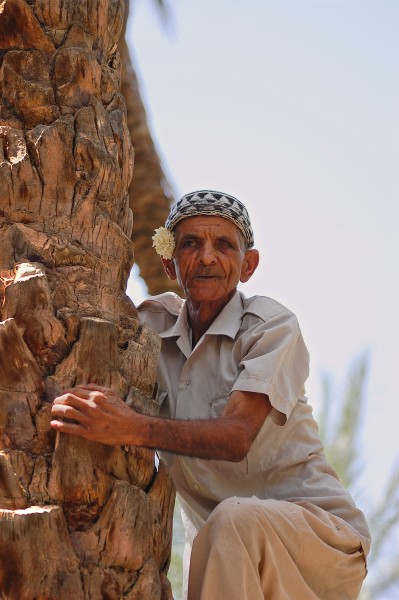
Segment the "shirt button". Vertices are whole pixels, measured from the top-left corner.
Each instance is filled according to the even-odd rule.
[[[185,381],[185,386],[188,387],[190,383],[190,381],[188,380]]]
[[[193,487],[198,491],[200,488],[200,487],[196,482]]]

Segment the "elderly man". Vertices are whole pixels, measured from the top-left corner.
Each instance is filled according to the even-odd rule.
[[[191,557],[188,592],[188,600],[284,600],[356,600],[366,572],[365,557],[371,544],[365,519],[325,459],[316,424],[304,393],[304,383],[308,374],[308,355],[295,315],[273,299],[257,296],[248,299],[236,289],[239,282],[247,282],[258,266],[259,254],[253,247],[253,233],[248,213],[241,202],[228,194],[207,190],[187,194],[173,207],[164,227],[157,229],[153,241],[169,277],[178,281],[187,299],[168,293],[145,301],[140,308],[141,318],[161,335],[162,345],[158,378],[158,397],[162,405],[160,418],[137,414],[110,390],[93,385],[79,387],[55,400],[53,428],[110,445],[133,444],[162,450],[179,494]],[[66,423],[56,417],[71,417],[76,423]]]

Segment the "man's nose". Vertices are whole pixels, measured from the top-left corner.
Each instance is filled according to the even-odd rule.
[[[212,243],[210,242],[205,242],[201,247],[199,259],[204,265],[208,265],[214,263],[216,259],[215,256],[215,251]]]

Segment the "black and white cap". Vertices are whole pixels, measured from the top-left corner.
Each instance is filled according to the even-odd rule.
[[[244,205],[236,198],[228,194],[211,190],[201,190],[186,194],[173,206],[169,215],[165,223],[165,227],[171,232],[179,222],[184,219],[189,217],[202,215],[209,216],[219,216],[227,219],[231,221],[239,228],[243,235],[246,242],[247,247],[250,248],[254,245],[254,236],[248,212]]]

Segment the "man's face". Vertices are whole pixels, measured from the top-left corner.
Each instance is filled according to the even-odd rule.
[[[166,268],[168,274],[172,279],[176,278],[188,299],[194,304],[202,302],[214,302],[224,304],[231,298],[239,281],[247,281],[255,269],[257,264],[258,255],[256,250],[245,250],[243,238],[238,228],[229,220],[216,216],[196,216],[187,218],[178,223],[174,231],[176,244],[172,261],[168,261]],[[253,267],[254,259],[256,263]]]

